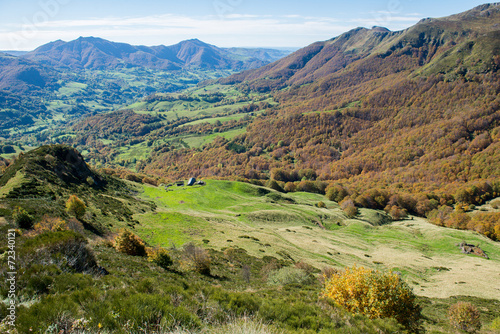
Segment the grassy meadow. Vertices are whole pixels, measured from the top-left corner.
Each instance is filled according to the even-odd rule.
[[[141,224],[136,226],[136,232],[151,244],[167,247],[191,241],[219,251],[236,245],[256,257],[270,256],[297,261],[303,260],[320,269],[330,266],[339,267],[358,265],[384,270],[393,270],[401,272],[417,294],[421,296],[443,298],[461,295],[500,299],[500,245],[476,233],[445,228],[433,225],[421,218],[411,217],[402,221],[392,222],[384,212],[362,208],[356,219],[348,219],[336,203],[325,200],[324,196],[306,193],[292,193],[284,195],[273,190],[237,182],[208,180],[206,186],[161,188],[145,185],[143,198],[154,201],[158,207],[157,212],[134,215]],[[461,253],[457,245],[464,241],[482,247],[491,259]],[[327,208],[319,208],[314,205],[322,200]]]

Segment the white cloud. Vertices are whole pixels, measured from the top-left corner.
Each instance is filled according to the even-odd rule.
[[[59,39],[70,40],[83,36],[94,36],[131,44],[154,45],[163,44],[167,45],[176,43],[184,39],[197,38],[219,46],[305,46],[315,41],[329,39],[361,24],[367,26],[399,22],[404,23],[419,20],[412,16],[393,15],[389,13],[373,13],[373,18],[344,21],[326,17],[307,17],[299,15],[274,16],[268,15],[248,15],[232,13],[221,19],[215,16],[193,17],[168,14],[139,17],[129,17],[121,18],[113,17],[76,20],[55,20],[43,22],[37,25],[13,26],[0,26],[0,49],[18,49],[29,50],[48,42]]]

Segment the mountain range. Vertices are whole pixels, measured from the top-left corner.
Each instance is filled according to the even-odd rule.
[[[135,46],[124,43],[118,43],[95,37],[81,37],[68,43],[60,40],[49,43],[23,55],[23,58],[58,67],[66,67],[72,69],[109,69],[133,67],[141,67],[166,70],[179,70],[185,68],[194,68],[212,70],[223,69],[240,70],[260,67],[269,62],[279,59],[290,52],[270,49],[241,49],[237,48],[225,49],[208,44],[196,39],[187,40],[171,46]]]
[[[95,110],[102,111],[109,110],[138,98],[159,92],[172,92],[192,86],[203,80],[216,78],[245,69],[256,68],[289,54],[290,50],[235,48],[226,49],[207,44],[196,39],[184,41],[172,46],[134,46],[123,43],[117,43],[94,37],[81,37],[74,41],[66,42],[59,40],[42,46],[30,52],[0,52],[0,110],[5,110],[0,115],[0,128],[10,132],[13,126],[19,126],[23,129],[37,121],[42,126],[56,113],[78,115]]]
[[[290,53],[290,50],[282,50],[258,48],[220,48],[203,42],[197,39],[187,40],[171,46],[133,46],[128,44],[112,42],[104,39],[92,37],[81,37],[68,43],[60,40],[43,45],[30,52],[18,52],[8,51],[0,52],[0,89],[14,93],[20,93],[39,90],[56,82],[60,76],[60,71],[100,70],[117,70],[130,68],[175,71],[186,69],[206,71],[226,70],[235,71],[260,67],[285,56]]]

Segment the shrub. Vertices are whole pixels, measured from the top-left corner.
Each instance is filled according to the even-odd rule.
[[[392,218],[392,219],[396,221],[401,220],[407,217],[408,215],[406,209],[400,207],[395,205],[393,206],[388,205],[385,209],[385,210]]]
[[[304,271],[309,275],[311,275],[315,270],[315,268],[311,265],[301,260],[301,261],[298,262],[294,264],[295,268],[296,268],[300,269]]]
[[[87,273],[98,274],[103,273],[103,269],[98,266],[94,255],[91,249],[87,246],[87,242],[83,236],[71,231],[66,230],[55,232],[45,232],[27,240],[19,250],[20,260],[25,266],[37,264],[49,265],[53,264],[64,271],[75,271],[81,273]]]
[[[247,283],[250,283],[251,277],[251,270],[250,266],[249,266],[245,264],[245,265],[242,266],[242,268],[241,272],[243,280]]]
[[[296,190],[296,184],[293,182],[288,182],[285,184],[284,191],[287,192],[295,192]]]
[[[158,181],[150,177],[145,177],[140,181],[144,184],[149,184],[154,186],[158,186]]]
[[[339,184],[334,184],[329,186],[328,186],[326,190],[326,196],[328,200],[337,202],[338,203],[342,201],[343,199],[349,195],[348,191],[342,186]]]
[[[11,145],[5,145],[2,150],[4,154],[9,154],[14,153],[16,152],[14,147]]]
[[[66,210],[68,213],[73,215],[78,219],[82,218],[85,213],[86,209],[84,202],[75,195],[71,195],[66,203]]]
[[[276,180],[272,179],[271,179],[266,182],[266,187],[267,187],[280,192],[284,192],[284,189],[280,186]]]
[[[386,273],[361,267],[358,268],[354,266],[353,268],[346,268],[344,272],[333,273],[330,278],[325,280],[325,286],[322,294],[324,298],[330,299],[350,312],[362,314],[372,318],[388,318],[393,317],[400,323],[409,328],[418,328],[420,316],[420,307],[416,302],[415,296],[407,283],[402,280],[398,274],[392,272]]]
[[[84,227],[82,223],[75,218],[70,218],[66,223],[68,229],[76,232],[82,234],[84,233]]]
[[[489,327],[490,329],[496,331],[500,331],[500,317],[496,317],[498,318],[495,318],[492,322]]]
[[[450,323],[453,327],[457,329],[462,330],[468,333],[474,333],[480,330],[481,327],[480,316],[479,312],[475,306],[470,303],[466,302],[459,302],[449,307],[448,315]]]
[[[48,231],[56,232],[59,231],[63,231],[68,229],[68,226],[66,222],[61,218],[49,217],[51,216],[43,215],[42,220],[34,225],[34,230],[38,233],[42,233]]]
[[[115,238],[114,242],[114,246],[117,251],[130,255],[135,256],[146,256],[146,250],[144,242],[137,236],[128,230],[122,229],[119,235]]]
[[[341,209],[345,212],[348,217],[351,218],[355,217],[358,213],[358,209],[355,205],[353,200],[349,198],[345,198],[345,199],[341,201],[340,205]]]
[[[18,226],[19,227],[25,229],[31,229],[33,225],[33,216],[29,214],[26,210],[20,207],[16,207],[13,212],[12,217],[14,221]]]
[[[282,267],[275,258],[273,258],[269,261],[265,261],[268,263],[262,267],[260,272],[261,274],[264,279],[267,279],[270,273]]]
[[[148,261],[156,264],[165,269],[169,268],[173,263],[173,261],[169,253],[166,249],[162,248],[148,248],[147,251]]]
[[[205,249],[198,247],[191,243],[187,243],[189,244],[184,245],[183,254],[188,266],[192,266],[192,269],[204,275],[210,275],[210,271],[211,261],[210,257],[208,253]]]
[[[317,203],[316,206],[316,207],[321,208],[326,208],[326,204],[323,202],[321,201]]]

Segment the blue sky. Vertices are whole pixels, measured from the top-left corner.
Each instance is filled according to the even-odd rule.
[[[486,2],[470,0],[381,0],[362,0],[340,1],[312,0],[303,1],[293,0],[185,0],[178,1],[160,0],[0,0],[0,50],[31,50],[43,44],[60,39],[67,41],[83,36],[93,36],[136,45],[171,45],[187,39],[196,38],[208,43],[223,47],[239,46],[264,47],[302,47],[317,41],[330,39],[355,27],[383,26],[393,30],[402,30],[418,22],[421,18],[446,16],[470,9]]]

